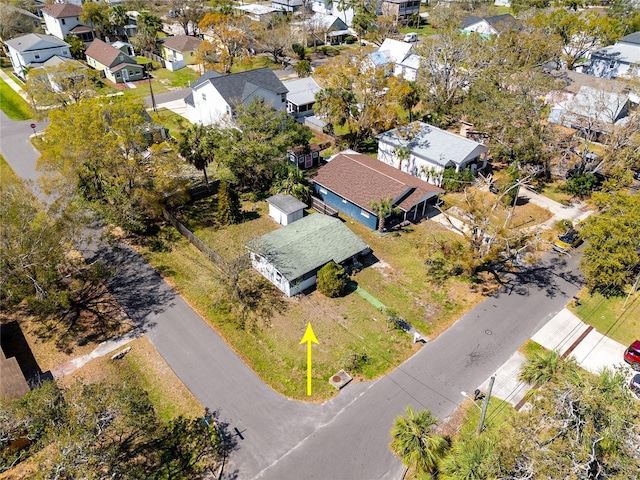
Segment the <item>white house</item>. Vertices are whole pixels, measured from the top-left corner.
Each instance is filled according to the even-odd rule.
[[[296,12],[303,8],[304,2],[303,0],[271,0],[271,7],[275,8],[282,11],[289,12]]]
[[[516,21],[512,15],[508,14],[501,15],[490,17],[467,16],[463,21],[463,32],[470,33],[478,33],[484,35],[496,35],[506,28],[512,28]]]
[[[576,129],[597,141],[601,134],[609,133],[615,126],[624,126],[629,120],[630,99],[627,93],[606,91],[583,85],[575,95],[568,94],[566,100],[560,102],[553,106],[548,119],[549,123],[553,123]]]
[[[315,102],[315,95],[322,89],[312,77],[305,77],[282,82],[285,87],[288,91],[287,96],[287,111],[293,116],[297,118],[314,115],[313,106]]]
[[[285,226],[303,218],[305,209],[307,205],[294,197],[290,195],[283,195],[279,193],[266,199],[269,206],[269,216],[275,220],[278,223]]]
[[[81,7],[73,4],[65,3],[54,3],[43,7],[42,11],[46,32],[62,40],[71,34],[76,36],[86,43],[90,43],[93,39],[93,29],[81,21],[80,17],[83,11]]]
[[[252,261],[252,266],[268,280],[289,297],[293,296],[315,285],[318,270],[331,261],[341,264],[357,260],[359,256],[367,254],[370,250],[368,245],[348,228],[340,219],[317,213],[305,217],[293,223],[266,234],[247,245]]]
[[[32,33],[9,40],[5,42],[9,52],[9,56],[13,67],[14,73],[23,79],[25,75],[25,68],[31,68],[40,66],[47,60],[56,55],[62,57],[71,58],[69,44],[54,36],[34,33]]]
[[[257,21],[269,20],[276,16],[280,16],[283,14],[283,10],[272,6],[266,5],[256,4],[251,3],[244,5],[240,5],[233,7],[236,10],[241,14],[246,16],[252,20]]]
[[[378,160],[439,186],[442,180],[442,173],[445,168],[454,168],[458,171],[470,168],[474,173],[485,168],[487,163],[488,149],[482,144],[466,138],[421,122],[414,122],[408,125],[391,130],[378,135]]]
[[[591,61],[587,73],[598,77],[607,78],[635,78],[640,77],[640,32],[635,32],[622,38],[615,44],[596,51],[591,54]]]
[[[322,14],[338,17],[348,26],[352,26],[353,18],[355,13],[354,8],[348,7],[341,11],[339,7],[342,5],[339,2],[331,0],[312,0],[311,5],[312,11]]]
[[[192,92],[184,100],[187,106],[187,114],[191,123],[199,123],[205,125],[217,124],[226,121],[232,121],[235,110],[238,105],[248,105],[254,97],[262,97],[277,110],[283,110],[286,106],[287,89],[270,68],[267,67],[233,74],[223,75],[213,70],[208,71],[193,83],[191,87]]]
[[[376,67],[386,68],[387,73],[402,77],[408,81],[415,81],[420,65],[421,57],[416,54],[412,44],[392,39],[385,39],[377,51],[373,52],[368,56],[371,63]]]

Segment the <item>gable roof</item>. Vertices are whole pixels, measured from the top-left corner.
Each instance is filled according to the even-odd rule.
[[[636,45],[640,46],[640,30],[639,32],[635,32],[627,35],[623,37],[618,40],[619,43],[627,43]]]
[[[508,14],[496,15],[498,16],[487,17],[469,16],[464,19],[462,23],[463,29],[467,28],[482,22],[483,21],[487,22],[491,26],[495,28],[502,25],[507,26],[512,25],[516,23],[516,19],[512,15]]]
[[[479,153],[488,151],[484,145],[469,139],[438,128],[422,122],[414,122],[408,125],[391,130],[378,135],[378,140],[395,146],[407,146],[413,155],[445,167],[449,162],[460,165],[477,151]],[[411,132],[410,139],[405,137],[407,132]]]
[[[432,185],[419,178],[402,171],[372,157],[350,151],[343,151],[333,157],[329,163],[320,168],[312,180],[316,183],[328,189],[375,215],[371,208],[370,203],[391,197],[394,205],[406,212],[418,203],[444,192],[441,188]]]
[[[409,43],[403,42],[396,40],[387,38],[383,42],[377,51],[385,54],[389,60],[395,63],[400,63],[410,55],[413,51],[413,46]]]
[[[185,35],[179,35],[175,36],[166,38],[163,42],[163,46],[179,52],[193,51],[198,49],[202,41],[199,38]]]
[[[55,4],[48,5],[42,8],[42,11],[52,17],[57,18],[79,17],[83,12],[81,7],[73,4],[65,3],[53,3]]]
[[[344,30],[348,28],[345,22],[340,18],[336,16],[322,13],[316,12],[306,21],[308,24],[317,25],[321,27],[326,30],[333,28],[337,30]]]
[[[5,44],[19,52],[35,51],[61,47],[65,46],[69,47],[68,43],[54,36],[34,33],[32,33],[6,41]]]
[[[290,195],[283,195],[279,193],[266,199],[267,203],[273,206],[282,212],[286,214],[290,214],[298,211],[307,207],[305,203]]]
[[[284,86],[288,91],[287,96],[287,100],[296,105],[303,105],[315,102],[315,94],[322,89],[312,77],[306,77],[297,79],[289,80],[282,82]]]
[[[577,115],[610,123],[615,121],[629,102],[629,97],[625,94],[609,92],[586,86],[582,86],[576,95],[567,103],[567,113]]]
[[[118,58],[121,55],[137,64],[135,60],[121,51],[99,39],[94,39],[86,50],[85,55],[110,68]]]
[[[288,90],[271,69],[266,67],[258,69],[252,70],[226,75],[222,75],[217,72],[211,71],[207,72],[192,84],[192,89],[198,88],[202,85],[207,82],[211,83],[221,96],[230,104],[236,99],[245,100],[260,88],[279,94],[286,94]]]
[[[368,250],[369,246],[349,229],[340,219],[318,213],[314,213],[288,225],[273,231],[251,242],[247,247],[252,251],[259,254],[272,264],[288,281],[292,281],[311,271],[321,267],[332,260],[339,263]]]

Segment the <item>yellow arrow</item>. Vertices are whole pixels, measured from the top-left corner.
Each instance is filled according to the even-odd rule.
[[[313,331],[311,324],[309,322],[300,344],[307,343],[307,395],[310,396],[312,391],[311,383],[312,375],[312,343],[320,344],[319,343]]]

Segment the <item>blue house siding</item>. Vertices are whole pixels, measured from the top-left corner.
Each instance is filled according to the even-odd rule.
[[[328,205],[345,214],[373,230],[377,229],[377,216],[370,212],[365,211],[355,204],[347,200],[328,189],[314,182],[313,186],[315,194],[324,202]]]

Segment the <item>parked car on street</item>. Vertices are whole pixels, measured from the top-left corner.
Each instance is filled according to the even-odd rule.
[[[555,241],[553,246],[554,250],[561,252],[565,252],[579,245],[581,241],[581,237],[577,231],[573,229],[571,229],[566,232],[558,237]]]
[[[416,32],[413,32],[405,34],[403,41],[409,43],[417,42],[418,40],[418,35]]]
[[[635,369],[640,369],[640,340],[636,340],[625,350],[623,358],[629,364]]]

